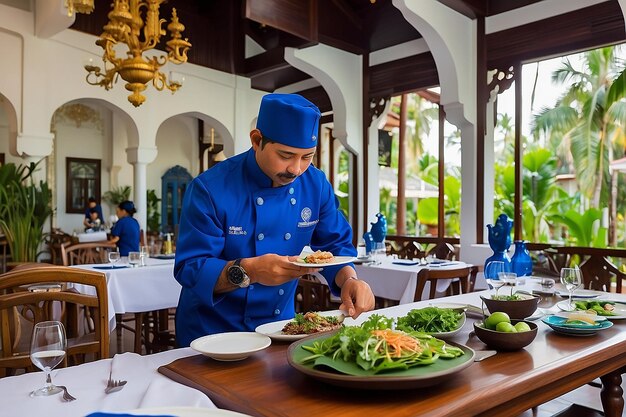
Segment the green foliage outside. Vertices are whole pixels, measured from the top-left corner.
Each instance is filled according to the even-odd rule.
[[[5,235],[7,239],[13,261],[20,262],[36,262],[39,254],[39,248],[44,238],[43,228],[46,221],[53,211],[51,205],[52,193],[46,182],[40,181],[38,185],[34,183],[33,174],[40,162],[27,165],[8,163],[0,166],[0,228]]]
[[[159,205],[161,199],[157,197],[155,189],[147,189],[147,228],[148,232],[158,233],[160,230],[161,216],[160,218]]]

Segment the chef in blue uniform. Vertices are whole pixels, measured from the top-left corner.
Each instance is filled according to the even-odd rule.
[[[252,146],[248,151],[223,161],[195,178],[185,192],[176,251],[175,277],[182,286],[176,317],[177,341],[180,346],[188,346],[194,339],[209,334],[233,331],[252,331],[262,323],[294,318],[294,297],[299,276],[319,270],[297,266],[292,263],[307,244],[314,250],[330,251],[334,256],[355,256],[351,227],[339,210],[333,189],[322,171],[311,165],[316,149],[320,115],[319,109],[303,97],[293,94],[268,94],[262,98],[256,128],[250,134]],[[358,279],[352,263],[320,269],[328,282],[332,292],[342,298],[340,309],[354,317],[374,307],[374,297],[368,284]]]

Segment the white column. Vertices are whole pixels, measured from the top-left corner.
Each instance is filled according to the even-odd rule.
[[[157,148],[143,148],[137,147],[135,148],[127,148],[128,162],[133,165],[134,169],[133,178],[134,202],[137,213],[135,217],[139,223],[141,228],[145,231],[147,230],[147,170],[147,164],[153,161],[157,155]]]

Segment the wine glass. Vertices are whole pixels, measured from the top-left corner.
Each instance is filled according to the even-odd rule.
[[[111,263],[111,268],[112,270],[115,266],[115,263],[119,261],[120,259],[120,255],[119,251],[110,251],[108,255],[109,262]]]
[[[66,354],[66,336],[64,327],[62,323],[58,321],[46,321],[35,324],[33,331],[30,352],[30,357],[33,364],[46,373],[46,386],[35,390],[30,393],[31,396],[46,396],[55,394],[61,392],[62,389],[54,385],[51,378],[51,370],[55,367],[62,361]]]
[[[581,274],[580,269],[576,268],[562,268],[560,274],[560,279],[561,283],[565,286],[568,291],[569,295],[569,310],[573,309],[572,300],[572,296],[574,291],[582,285],[582,278]]]
[[[492,261],[487,264],[484,272],[485,278],[490,286],[495,289],[495,297],[497,300],[499,296],[498,293],[499,289],[506,284],[505,280],[500,280],[500,274],[506,273],[505,263],[501,261]]]

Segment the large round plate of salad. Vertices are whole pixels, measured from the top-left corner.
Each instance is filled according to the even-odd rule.
[[[382,390],[405,389],[436,385],[449,379],[450,375],[461,371],[473,363],[475,352],[467,346],[438,339],[428,334],[411,331],[393,330],[393,319],[374,314],[360,326],[347,326],[335,332],[313,335],[295,342],[289,346],[287,358],[290,365],[301,372],[329,384],[353,388]]]

